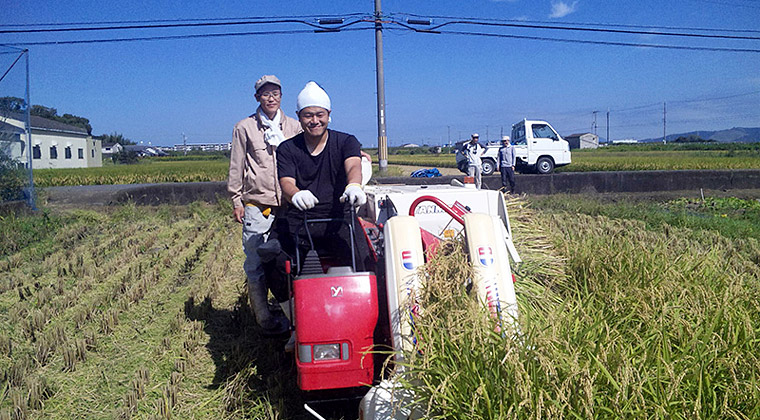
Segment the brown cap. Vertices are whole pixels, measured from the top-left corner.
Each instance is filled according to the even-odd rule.
[[[267,83],[270,83],[276,85],[281,88],[281,83],[279,79],[275,76],[273,75],[265,75],[263,76],[257,80],[254,87],[255,87],[256,93],[263,86]]]

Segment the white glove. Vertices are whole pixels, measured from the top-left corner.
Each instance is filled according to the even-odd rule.
[[[362,189],[358,184],[350,184],[346,186],[343,194],[340,198],[340,202],[347,202],[355,206],[360,206],[366,203],[367,199],[366,195]]]
[[[291,201],[294,206],[299,210],[304,211],[312,208],[319,203],[318,199],[308,190],[300,190],[293,195]]]

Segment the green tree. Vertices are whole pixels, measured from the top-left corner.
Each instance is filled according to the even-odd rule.
[[[136,151],[130,151],[126,149],[112,155],[112,161],[116,164],[134,164],[138,163],[138,157]]]
[[[95,139],[100,139],[103,143],[114,144],[118,143],[124,146],[129,145],[133,145],[137,144],[137,143],[125,137],[121,133],[114,132],[110,134],[103,134],[98,136],[94,136]]]
[[[0,112],[8,111],[15,112],[22,112],[25,108],[25,100],[21,98],[8,96],[0,98]]]
[[[674,142],[679,143],[701,143],[714,142],[714,140],[706,140],[697,135],[693,135],[684,136],[680,136],[674,140]]]
[[[30,111],[30,114],[36,116],[53,120],[55,120],[57,116],[57,109],[53,108],[46,107],[41,105],[33,105]]]
[[[88,134],[92,135],[92,127],[89,121],[89,119],[70,114],[67,113],[60,117],[56,117],[56,120],[74,126],[80,127],[86,129]]]

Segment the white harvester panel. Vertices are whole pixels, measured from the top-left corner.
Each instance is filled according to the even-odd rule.
[[[516,329],[516,322],[518,311],[512,274],[508,258],[508,253],[506,243],[502,235],[504,227],[498,217],[480,213],[471,213],[464,216],[466,240],[473,269],[473,281],[479,300],[485,304],[491,313],[497,319],[501,330],[508,326]]]
[[[506,207],[502,194],[498,191],[482,190],[445,185],[416,186],[408,185],[374,185],[364,187],[369,199],[363,215],[376,222],[380,219],[381,212],[380,201],[388,198],[392,201],[399,215],[408,215],[412,203],[421,196],[434,196],[452,208],[457,203],[474,213],[484,213],[498,217],[505,228],[505,239],[509,248],[509,253],[514,262],[521,262],[520,258],[512,242],[511,230]],[[452,230],[457,233],[462,231],[463,227],[435,203],[426,201],[417,205],[414,211],[414,215],[423,229],[441,238],[452,237],[444,234],[444,230]]]
[[[424,265],[424,257],[419,223],[414,217],[398,215],[388,220],[384,227],[386,276],[387,291],[392,343],[395,351],[400,355],[400,350],[411,351],[415,343],[413,327],[414,317],[418,310],[417,300],[420,287],[420,280],[418,274],[418,268]]]

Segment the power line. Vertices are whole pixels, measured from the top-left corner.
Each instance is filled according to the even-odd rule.
[[[337,31],[291,30],[285,30],[281,31],[240,32],[230,33],[219,33],[186,35],[162,36],[101,39],[56,41],[34,42],[27,42],[3,44],[1,45],[16,46],[22,45],[27,46],[58,45],[88,44],[93,43],[128,42],[143,41],[166,40],[191,39],[196,38],[210,38],[236,36],[272,35],[295,34],[302,34],[318,32],[339,32]],[[341,32],[370,30],[374,27],[364,27],[362,28],[352,28],[342,29]]]
[[[35,27],[58,26],[87,25],[105,25],[128,24],[144,24],[164,22],[202,22],[252,20],[277,19],[307,19],[330,18],[367,17],[372,16],[367,13],[350,13],[338,15],[298,15],[280,16],[238,17],[216,18],[200,18],[176,19],[131,20],[111,21],[70,22],[66,23],[34,23],[12,24],[0,24],[0,27]]]
[[[181,23],[151,24],[132,25],[122,26],[109,26],[87,27],[40,29],[26,29],[0,30],[0,34],[39,33],[72,32],[93,31],[125,30],[132,29],[154,29],[177,28],[207,27],[214,26],[232,26],[243,25],[266,24],[294,23],[307,25],[316,29],[327,30],[338,30],[359,23],[364,22],[364,20],[356,20],[343,24],[335,26],[326,26],[309,22],[304,20],[292,19],[279,19],[275,20],[263,21],[245,20],[241,21],[219,22]]]
[[[0,29],[0,34],[21,33],[43,33],[143,29],[178,28],[241,25],[289,23],[296,23],[305,24],[316,28],[325,29],[329,27],[302,20],[313,16],[303,17],[257,17],[243,18],[191,19],[136,21],[123,21],[107,22],[110,26],[58,28],[26,29]],[[559,26],[555,24],[536,24],[544,21],[522,22],[510,20],[463,18],[446,17],[449,21],[424,29],[415,28],[399,21],[391,20],[390,22],[421,32],[435,32],[442,27],[459,24],[470,25],[553,30],[664,36],[743,40],[760,40],[760,37],[750,36],[705,34],[680,32],[663,32],[650,30],[658,27],[648,27],[649,30],[615,29],[603,27],[612,25],[576,23],[575,26]],[[342,19],[360,16],[362,17],[350,23],[329,28],[338,29],[370,19],[366,13],[338,16]],[[671,29],[685,30],[725,31],[720,29],[667,27]],[[82,22],[74,24],[56,24],[60,26],[106,24],[106,22],[100,23],[92,23]],[[51,26],[55,24],[31,24],[24,27]],[[614,25],[618,27],[638,27],[634,25]],[[595,28],[583,27],[576,25],[599,26]],[[410,14],[408,16],[422,17],[423,16]],[[560,25],[571,25],[571,23],[563,23]],[[19,25],[1,25],[14,27]],[[112,26],[116,24],[121,26]]]
[[[760,91],[755,91],[751,92],[719,97],[708,98],[700,99],[685,100],[669,101],[672,103],[682,103],[701,102],[712,101],[716,100],[729,99],[738,97],[747,96],[758,94],[760,94]]]
[[[424,19],[441,19],[458,20],[479,21],[502,22],[512,23],[533,24],[570,25],[605,27],[613,27],[651,29],[678,30],[684,31],[687,30],[693,31],[714,32],[745,33],[760,33],[760,30],[749,29],[719,28],[687,27],[644,25],[639,25],[604,23],[574,22],[559,22],[553,21],[531,20],[501,19],[463,17],[432,15],[428,16],[415,14],[401,13],[395,13],[391,15],[397,15],[406,16]]]
[[[477,20],[454,20],[422,29],[416,28],[398,21],[391,22],[421,32],[438,32],[439,29],[446,26],[459,24],[483,26],[535,29],[574,31],[586,32],[607,33],[645,35],[686,37],[720,39],[743,40],[760,40],[760,37],[752,36],[724,35],[703,34],[679,32],[663,32],[597,28],[587,28],[576,26],[571,26],[541,25],[518,23],[506,23],[492,22]]]
[[[656,44],[634,43],[606,41],[577,40],[575,39],[528,36],[474,32],[462,31],[440,31],[431,33],[487,37],[500,38],[522,39],[557,42],[617,46],[621,46],[651,48],[665,49],[701,51],[754,53],[760,53],[760,49],[733,48],[721,47],[707,47],[685,46]]]

